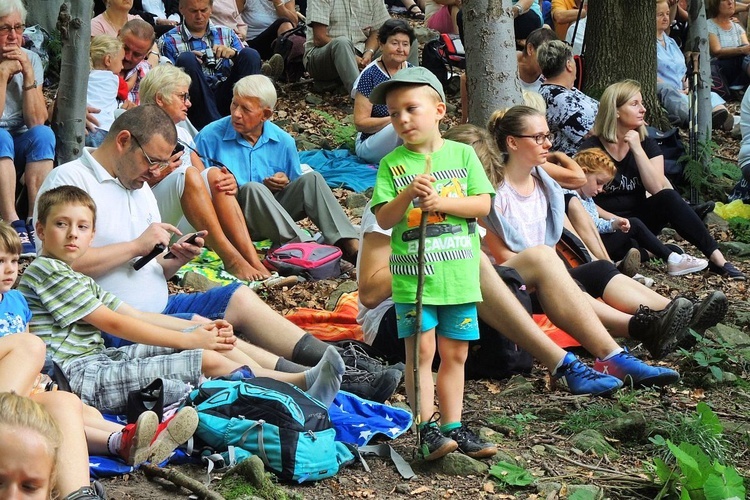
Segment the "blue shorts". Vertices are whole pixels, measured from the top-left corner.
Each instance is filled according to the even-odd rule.
[[[22,133],[15,135],[11,135],[7,130],[0,128],[0,158],[6,157],[13,159],[18,177],[24,172],[27,163],[54,159],[56,140],[51,128],[43,125],[39,125],[33,127]]]
[[[479,339],[479,333],[476,304],[472,303],[439,306],[425,305],[422,310],[422,332],[435,328],[437,334],[450,339],[466,341]],[[415,332],[416,308],[415,304],[400,304],[395,304],[398,337],[402,339],[412,336]]]
[[[167,305],[162,314],[187,320],[191,320],[195,314],[212,320],[223,319],[229,302],[236,291],[243,284],[236,282],[228,285],[214,288],[204,292],[174,294],[169,296]],[[109,334],[104,333],[105,347],[120,347],[132,344],[131,342]]]

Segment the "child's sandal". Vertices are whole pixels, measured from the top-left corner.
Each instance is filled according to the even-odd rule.
[[[425,16],[419,6],[415,3],[410,6],[407,10],[407,12],[410,18],[417,20],[424,20]]]

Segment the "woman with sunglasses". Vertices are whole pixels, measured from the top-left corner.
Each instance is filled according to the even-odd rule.
[[[185,234],[199,230],[207,230],[206,243],[222,260],[226,271],[240,279],[249,281],[266,279],[271,274],[262,264],[253,245],[244,217],[236,199],[237,185],[234,177],[225,166],[206,168],[195,150],[195,145],[192,137],[185,126],[187,122],[187,111],[191,104],[188,92],[190,77],[181,69],[171,65],[160,65],[149,72],[143,80],[140,88],[141,104],[154,104],[164,110],[177,126],[178,146],[170,159],[161,166],[150,183],[158,204],[162,220],[176,226]]]
[[[644,118],[646,110],[643,104],[640,84],[632,80],[625,80],[609,86],[601,95],[599,111],[592,130],[592,136],[581,144],[581,148],[600,148],[607,152],[614,162],[618,173],[597,198],[596,204],[606,211],[621,217],[637,217],[656,235],[667,225],[672,226],[681,236],[700,250],[709,259],[709,270],[730,280],[745,281],[745,275],[725,259],[700,217],[671,186],[664,174],[664,156],[655,140],[647,136]]]
[[[483,242],[495,263],[515,268],[526,282],[534,283],[535,276],[545,272],[543,261],[528,259],[540,248],[555,246],[561,236],[564,219],[564,197],[561,187],[539,166],[545,162],[553,140],[544,116],[541,112],[527,106],[516,106],[505,112],[496,112],[490,120],[490,130],[504,159],[485,166],[490,179],[497,188],[492,211],[481,222],[488,230]],[[660,358],[672,351],[687,335],[689,326],[710,321],[701,307],[695,309],[691,301],[681,297],[671,301],[620,273],[611,261],[597,260],[569,270],[570,274],[588,294],[584,296],[600,320],[613,337],[629,337],[642,342],[654,358]],[[549,266],[561,266],[561,262],[547,261]],[[547,301],[541,301],[542,309]],[[547,248],[548,254],[555,255]]]

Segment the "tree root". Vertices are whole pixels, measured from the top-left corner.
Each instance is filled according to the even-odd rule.
[[[167,468],[161,468],[152,464],[143,464],[140,468],[145,473],[147,477],[159,477],[167,480],[178,486],[183,487],[189,490],[200,498],[208,500],[224,500],[223,496],[216,492],[211,490],[200,482],[191,478],[176,470]]]

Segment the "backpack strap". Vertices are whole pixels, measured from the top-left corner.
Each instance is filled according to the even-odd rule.
[[[415,476],[415,474],[410,465],[390,444],[384,443],[378,443],[380,444],[362,446],[357,449],[357,454],[360,461],[367,472],[371,471],[370,470],[362,455],[373,455],[385,458],[390,458],[391,462],[395,465],[400,475],[405,479],[410,479]]]

